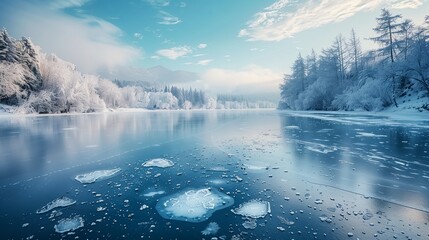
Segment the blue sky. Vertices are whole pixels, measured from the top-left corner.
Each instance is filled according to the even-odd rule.
[[[309,53],[313,48],[318,52],[324,47],[329,46],[335,37],[340,33],[347,37],[353,27],[367,50],[373,46],[371,42],[364,39],[372,36],[372,29],[375,25],[375,17],[379,15],[381,8],[388,8],[394,13],[402,14],[404,18],[409,18],[418,24],[422,23],[429,6],[428,0],[248,0],[91,0],[4,0],[0,12],[0,25],[5,26],[13,37],[28,36],[47,53],[54,53],[60,57],[76,64],[82,72],[100,75],[104,77],[137,80],[146,80],[145,69],[156,66],[162,66],[171,70],[181,70],[195,73],[194,79],[172,79],[171,83],[186,84],[213,92],[223,92],[243,94],[278,94],[278,89],[283,74],[288,72],[293,61],[300,52],[304,55]]]

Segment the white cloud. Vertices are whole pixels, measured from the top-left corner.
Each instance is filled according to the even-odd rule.
[[[191,53],[192,53],[192,49],[188,46],[183,46],[179,47],[175,47],[168,49],[162,49],[157,51],[157,54],[164,57],[168,58],[172,60],[176,60],[176,59],[187,55]]]
[[[170,5],[170,1],[168,0],[146,0],[146,2],[155,7],[165,7]]]
[[[415,8],[423,4],[423,0],[393,0],[392,3],[391,7],[394,9],[400,9]]]
[[[87,3],[90,0],[55,0],[51,2],[50,7],[56,9],[62,9],[74,7],[80,7]]]
[[[35,44],[41,46],[44,52],[57,54],[60,57],[77,65],[80,70],[86,73],[99,74],[102,72],[107,72],[121,65],[125,65],[141,57],[141,50],[124,43],[119,38],[123,33],[118,27],[102,19],[87,15],[82,15],[77,17],[69,15],[58,8],[50,8],[40,2],[32,1],[17,0],[3,6],[0,10],[0,21],[9,31],[15,37],[30,36]],[[78,6],[86,1],[67,1],[69,6],[75,3],[73,6]]]
[[[201,82],[203,88],[210,91],[227,93],[244,94],[248,94],[260,92],[277,92],[282,79],[282,73],[274,71],[270,69],[254,65],[251,65],[239,70],[230,70],[219,68],[212,68],[201,74]]]
[[[182,22],[179,18],[172,15],[164,11],[159,11],[161,20],[162,21],[158,22],[159,24],[168,25],[174,25]]]
[[[184,2],[180,2],[180,3],[179,7],[183,8],[187,6],[188,5]]]
[[[207,44],[203,43],[200,43],[198,46],[198,48],[203,49],[207,47]]]
[[[284,39],[293,37],[297,33],[310,29],[319,27],[326,24],[343,21],[348,18],[353,16],[359,12],[373,10],[379,7],[384,7],[392,5],[397,8],[414,8],[422,4],[422,0],[346,0],[321,0],[315,1],[309,0],[297,6],[295,1],[279,0],[267,7],[262,11],[255,14],[252,20],[247,23],[247,27],[240,30],[238,36],[248,38],[248,40],[279,41]]]
[[[153,59],[158,60],[160,59],[160,56],[154,55],[149,58]]]
[[[136,33],[133,34],[134,37],[140,40],[144,39],[143,38],[143,34],[141,33],[136,32]]]
[[[201,60],[196,63],[197,65],[206,66],[211,62],[214,60],[212,59],[204,59],[206,60]]]

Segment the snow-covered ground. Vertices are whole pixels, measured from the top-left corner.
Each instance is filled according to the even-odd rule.
[[[16,107],[8,106],[9,105],[0,104],[0,115],[4,115],[6,114],[8,115],[12,113],[16,110]]]

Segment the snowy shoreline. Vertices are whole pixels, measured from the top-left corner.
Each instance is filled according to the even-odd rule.
[[[3,109],[8,107],[9,109],[14,108],[9,106],[0,104],[0,117],[32,117],[55,116],[93,115],[104,114],[131,113],[140,113],[147,112],[145,113],[176,112],[212,112],[217,111],[221,112],[236,111],[271,111],[290,114],[303,117],[314,117],[321,114],[346,115],[362,116],[363,115],[385,117],[395,120],[404,121],[408,120],[413,121],[422,121],[429,120],[429,111],[425,112],[420,112],[414,109],[388,109],[381,111],[374,112],[362,111],[304,111],[284,110],[280,110],[273,108],[260,108],[238,109],[164,109],[125,108],[107,109],[99,112],[83,113],[60,113],[38,114],[28,114],[8,112]]]
[[[21,113],[17,113],[9,112],[5,111],[2,107],[9,107],[9,109],[13,109],[13,107],[5,105],[0,105],[0,117],[5,116],[25,116],[23,117],[30,116],[34,117],[41,116],[60,116],[83,115],[92,115],[103,114],[130,113],[149,112],[147,113],[156,112],[204,112],[209,111],[207,112],[220,111],[272,111],[277,109],[275,108],[254,108],[232,109],[156,109],[134,108],[127,108],[107,109],[98,112],[82,113],[75,112],[73,113],[51,113],[47,114],[27,113],[29,114]]]

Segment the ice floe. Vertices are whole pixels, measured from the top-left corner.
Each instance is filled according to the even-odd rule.
[[[257,226],[256,220],[255,219],[251,219],[249,220],[244,222],[242,225],[245,229],[255,229]]]
[[[271,212],[270,202],[264,201],[254,199],[250,201],[240,205],[238,208],[230,210],[233,212],[233,213],[247,217],[252,218],[262,218],[266,216],[267,214]]]
[[[175,164],[170,160],[162,158],[156,158],[147,161],[142,164],[143,167],[156,167],[165,168],[173,166]]]
[[[210,222],[206,228],[202,231],[200,232],[204,235],[213,235],[217,233],[220,228],[218,224],[215,222]]]
[[[83,174],[79,175],[76,176],[75,179],[76,180],[84,184],[93,183],[97,181],[100,181],[110,177],[122,170],[119,168],[114,168],[116,169],[100,170],[99,170]]]
[[[36,211],[37,214],[40,214],[48,212],[56,208],[62,207],[66,207],[72,205],[76,203],[76,201],[67,197],[60,197],[50,202],[41,208]]]
[[[206,220],[216,211],[231,206],[234,202],[233,198],[214,189],[206,188],[201,188],[203,189],[189,190],[180,192],[160,199],[156,206],[157,211],[164,218],[168,219],[192,222],[201,222]]]
[[[61,233],[70,232],[68,231],[73,231],[84,226],[84,222],[83,218],[79,216],[76,216],[72,218],[67,218],[59,220],[58,225],[57,223],[54,227],[56,232]]]

